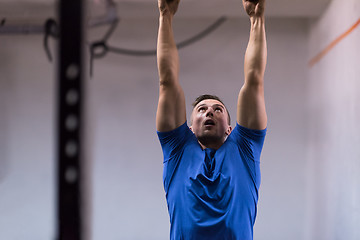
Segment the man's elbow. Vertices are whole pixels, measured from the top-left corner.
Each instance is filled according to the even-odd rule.
[[[264,75],[263,71],[255,70],[249,70],[245,75],[245,83],[250,86],[263,86],[264,82]]]
[[[174,86],[177,80],[176,79],[176,74],[175,74],[171,72],[168,72],[160,74],[159,83],[160,87],[164,87],[165,88]]]

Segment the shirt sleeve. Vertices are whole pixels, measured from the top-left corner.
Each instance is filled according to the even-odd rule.
[[[260,186],[261,179],[260,164],[260,157],[262,150],[267,129],[261,130],[255,130],[247,128],[242,126],[237,123],[236,126],[232,132],[229,137],[230,137],[237,143],[239,151],[241,158],[244,162],[256,188],[258,190]],[[257,194],[257,192],[253,194]]]
[[[167,193],[173,176],[178,166],[183,153],[183,151],[188,140],[193,134],[185,122],[184,124],[177,128],[171,131],[167,132],[157,132],[158,136],[162,149],[164,158],[163,165],[163,181],[165,192]]]
[[[183,148],[188,138],[190,137],[192,133],[188,126],[186,122],[184,124],[173,130],[168,132],[161,132],[157,131],[157,133],[162,149],[164,158],[164,162],[168,161],[181,151]]]
[[[252,160],[258,162],[260,161],[260,157],[264,142],[267,130],[268,129],[260,130],[256,130],[247,128],[242,126],[237,123],[236,122],[236,126],[234,129],[231,134],[231,136],[237,143],[244,153]]]

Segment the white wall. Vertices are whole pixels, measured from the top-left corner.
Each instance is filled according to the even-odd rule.
[[[329,240],[336,239],[347,239],[351,240],[360,239],[360,211],[359,207],[360,197],[360,137],[359,133],[360,111],[360,70],[359,66],[360,58],[360,27],[358,27],[341,41],[316,64],[310,69],[308,82],[309,90],[309,97],[308,106],[310,114],[308,129],[309,133],[308,145],[309,171],[311,177],[308,182],[310,191],[308,205],[309,217],[308,224],[307,239]],[[309,51],[310,57],[314,56],[351,27],[354,23],[360,19],[360,0],[347,0],[346,4],[340,0],[333,0],[319,20],[311,22]]]
[[[133,57],[110,54],[106,58],[94,61],[94,77],[89,81],[93,132],[94,140],[89,150],[93,157],[93,240],[137,239],[158,240],[169,238],[169,222],[162,182],[162,155],[155,131],[155,115],[158,92],[158,81],[155,57]],[[1,36],[0,56],[6,56],[0,60],[1,86],[5,86],[7,114],[6,118],[8,135],[2,138],[6,145],[5,152],[6,173],[0,184],[0,239],[12,239],[47,240],[53,238],[55,233],[54,136],[54,107],[55,81],[53,77],[53,66],[47,62],[42,47],[42,36],[10,37]],[[269,120],[267,137],[262,157],[262,182],[257,222],[255,228],[255,240],[303,239],[305,230],[306,170],[306,113],[307,43],[307,21],[299,19],[267,19],[268,45],[268,67],[266,73],[266,97]],[[237,95],[243,79],[243,58],[249,34],[249,23],[247,19],[229,19],[223,26],[201,41],[180,51],[181,67],[180,77],[186,96],[188,111],[192,102],[197,95],[207,92],[218,94],[226,103],[233,117],[234,126]],[[152,49],[156,47],[157,19],[122,19],[115,35],[111,38],[110,45],[138,49]],[[214,19],[177,19],[174,26],[177,42],[186,39],[208,26]],[[90,33],[92,39],[100,39],[104,29],[97,29]]]
[[[7,147],[6,145],[8,137],[7,134],[8,134],[7,129],[8,124],[7,119],[7,109],[8,105],[7,101],[8,99],[8,95],[7,91],[9,87],[7,86],[8,82],[4,81],[0,81],[0,113],[1,111],[0,118],[0,134],[1,132],[0,139],[0,183],[5,177],[8,165],[7,164],[8,159],[6,155]],[[2,71],[4,71],[5,72],[7,68],[3,66]],[[5,62],[1,61],[1,65],[5,64]]]
[[[25,239],[53,239],[54,227],[55,200],[54,195],[55,190],[54,185],[54,133],[53,115],[54,101],[54,77],[52,65],[47,62],[42,47],[42,41],[40,36],[0,36],[0,72],[1,100],[0,143],[4,144],[0,149],[0,170],[0,239],[20,240]]]

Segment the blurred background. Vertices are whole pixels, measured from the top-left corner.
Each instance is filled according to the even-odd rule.
[[[268,0],[266,11],[267,20],[268,62],[265,77],[265,89],[268,118],[268,131],[261,159],[262,182],[254,233],[254,240],[360,240],[360,96],[358,92],[360,88],[360,0],[352,0]],[[162,181],[162,154],[155,127],[155,116],[158,94],[158,78],[155,54],[146,56],[117,54],[110,51],[104,57],[93,59],[91,68],[89,53],[86,57],[93,74],[87,78],[88,136],[86,150],[90,158],[86,160],[91,167],[91,192],[87,197],[91,203],[91,234],[93,240],[169,240],[169,221]],[[56,238],[56,95],[56,39],[50,37],[47,44],[54,60],[49,62],[44,46],[44,24],[47,19],[56,17],[56,2],[52,0],[0,0],[0,240],[47,240]],[[221,17],[226,16],[211,33],[180,50],[180,79],[186,95],[188,117],[191,110],[191,102],[199,95],[205,93],[216,94],[223,99],[235,121],[237,94],[243,82],[243,59],[248,40],[250,24],[244,13],[241,0],[183,0],[173,23],[176,42],[182,42],[200,33]],[[117,0],[115,8],[119,22],[106,44],[122,49],[142,51],[154,50],[156,46],[158,19],[157,0]],[[111,24],[94,25],[89,23],[115,15],[106,0],[87,1],[88,21],[86,47],[104,38]]]

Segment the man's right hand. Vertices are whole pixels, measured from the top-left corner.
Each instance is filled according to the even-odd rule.
[[[169,14],[172,16],[174,16],[178,8],[178,7],[180,0],[158,0],[158,5],[160,13],[160,14],[164,15]]]
[[[264,16],[265,4],[265,0],[242,0],[244,8],[246,12],[249,16],[250,18],[253,17],[262,17]]]

